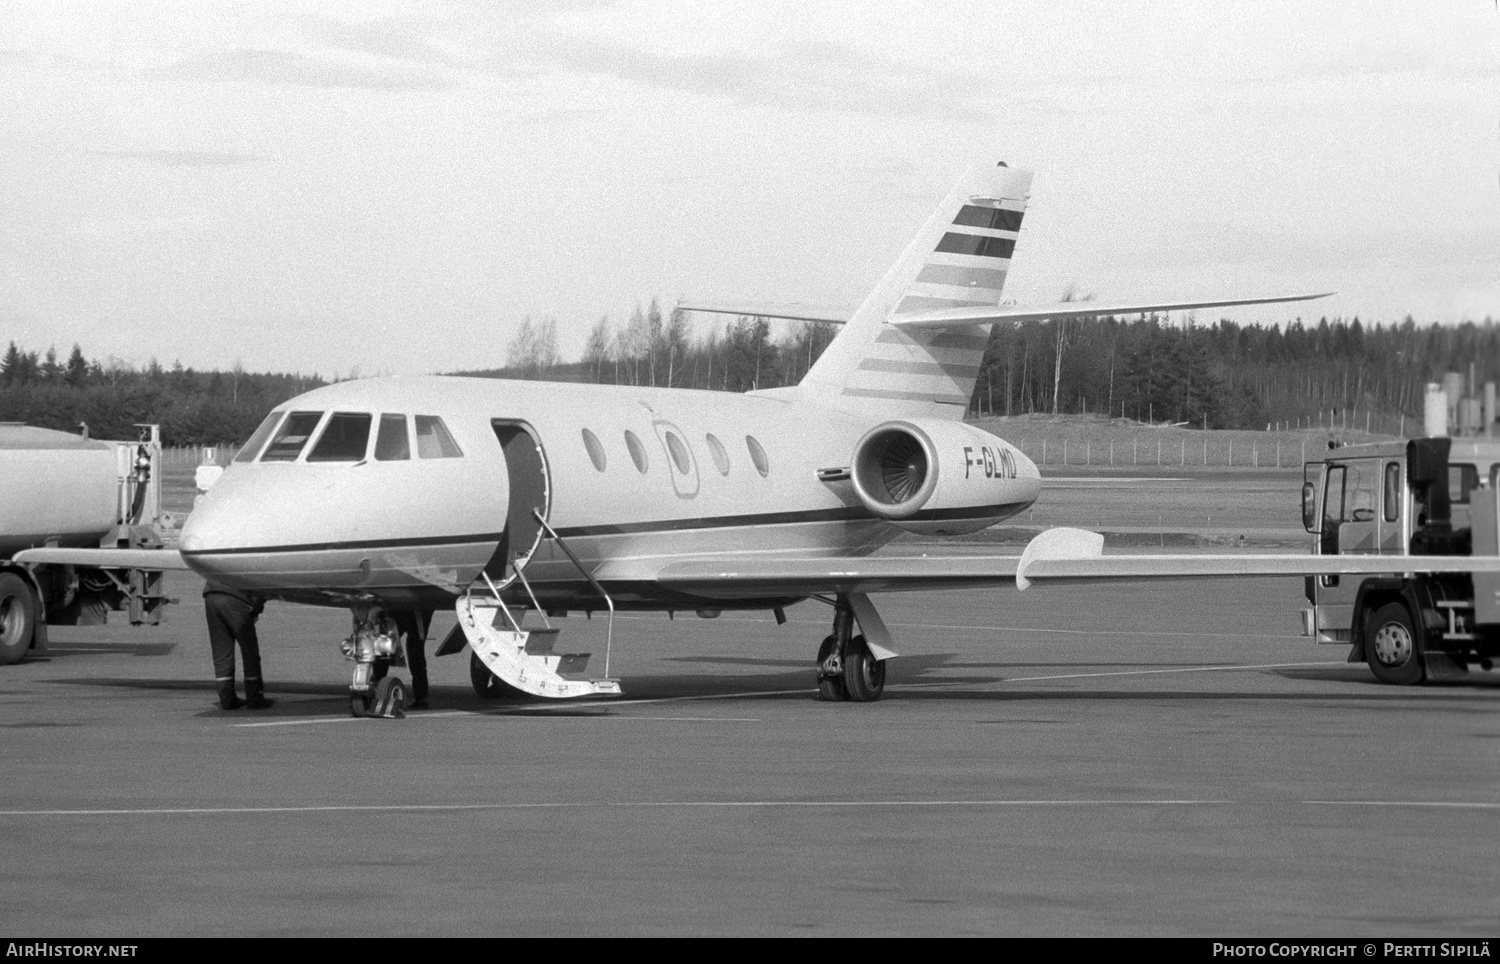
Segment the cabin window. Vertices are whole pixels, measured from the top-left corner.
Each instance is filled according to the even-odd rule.
[[[585,428],[582,432],[582,439],[590,459],[597,471],[604,472],[607,464],[606,454],[601,442],[589,429]]]
[[[757,471],[763,478],[769,474],[769,462],[766,452],[758,441],[752,436],[746,435],[746,443],[751,459]]]
[[[649,467],[648,454],[639,439],[633,432],[626,430],[624,436],[628,451],[636,467],[640,473],[645,474]]]
[[[417,454],[420,459],[455,458],[462,456],[462,451],[452,437],[441,418],[434,416],[416,415],[414,419],[415,425]]]
[[[282,424],[261,458],[261,462],[274,461],[295,461],[301,453],[312,433],[323,417],[323,412],[296,411],[291,413]]]
[[[1384,484],[1384,520],[1388,522],[1396,521],[1400,518],[1402,490],[1400,462],[1390,462],[1386,464]]]
[[[666,446],[679,473],[683,475],[691,475],[691,459],[685,444],[677,434],[666,430],[665,435]]]
[[[386,461],[407,460],[411,458],[410,444],[406,416],[402,414],[389,413],[381,416],[377,437],[374,456],[377,461]]]
[[[339,412],[330,417],[317,442],[307,457],[307,462],[354,462],[364,460],[367,449],[373,416],[367,413],[345,413]]]
[[[1449,491],[1450,501],[1454,504],[1468,504],[1470,500],[1470,494],[1478,485],[1478,472],[1477,467],[1471,464],[1449,464]]]
[[[234,457],[233,462],[250,462],[254,460],[271,435],[280,419],[286,413],[279,411],[273,411],[263,421],[244,445]]]
[[[705,439],[715,465],[721,475],[727,476],[730,470],[730,465],[726,450],[718,438],[711,433],[706,435]]]

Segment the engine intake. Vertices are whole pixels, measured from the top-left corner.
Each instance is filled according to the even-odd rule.
[[[912,421],[902,420],[883,423],[868,431],[855,447],[850,472],[856,493],[868,511],[906,529],[933,534],[956,534],[975,531],[1016,513],[1034,501],[1039,490],[1039,475],[1033,463],[1023,454],[995,436],[962,422]]]

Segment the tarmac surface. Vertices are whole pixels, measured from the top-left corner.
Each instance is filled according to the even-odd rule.
[[[335,646],[348,631],[348,613],[271,604],[260,624],[272,710],[217,711],[196,578],[174,574],[168,590],[182,600],[162,627],[53,628],[50,655],[0,669],[0,840],[4,846],[3,931],[25,938],[184,935],[906,935],[1493,936],[1500,928],[1500,689],[1492,681],[1412,688],[1382,687],[1341,648],[1299,638],[1300,580],[1266,579],[1100,588],[876,596],[900,646],[882,702],[832,705],[814,700],[812,660],[831,613],[817,602],[795,607],[779,628],[768,614],[621,618],[610,663],[626,697],[585,703],[484,702],[469,688],[467,655],[432,660],[432,709],[400,720],[354,720],[347,711],[348,668]],[[603,620],[564,619],[560,650],[603,649]],[[434,625],[432,647],[452,623],[451,613]]]

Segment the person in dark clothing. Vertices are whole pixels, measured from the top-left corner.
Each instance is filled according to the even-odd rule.
[[[245,706],[251,709],[266,709],[275,701],[265,698],[258,641],[255,625],[264,605],[264,600],[246,592],[232,589],[211,580],[206,583],[203,594],[220,707],[227,711]],[[240,648],[245,680],[245,700],[241,701],[236,694],[235,675],[235,646],[237,642]]]
[[[430,613],[411,610],[391,610],[390,614],[403,641],[407,663],[412,679],[412,699],[407,709],[428,709],[428,678],[424,646],[431,617]],[[375,665],[372,678],[377,681],[387,675],[390,661],[381,658]]]

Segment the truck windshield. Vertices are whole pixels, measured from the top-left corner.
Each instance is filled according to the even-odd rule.
[[[1450,501],[1454,504],[1469,504],[1471,491],[1478,487],[1478,470],[1476,466],[1469,464],[1449,464],[1449,493]]]

